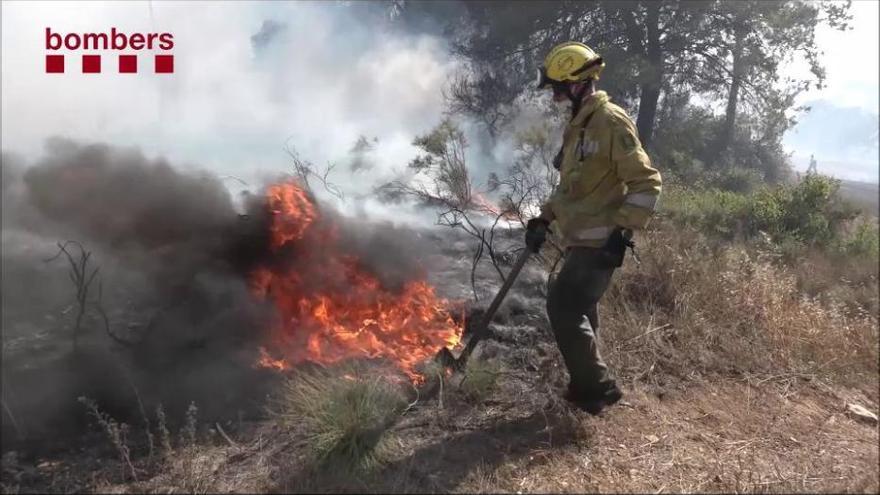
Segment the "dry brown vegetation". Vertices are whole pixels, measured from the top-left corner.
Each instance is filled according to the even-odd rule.
[[[778,263],[770,256],[734,245],[711,248],[699,234],[669,228],[657,230],[643,239],[641,268],[630,264],[622,271],[604,303],[607,341],[611,355],[620,361],[618,368],[637,375],[654,366],[661,366],[665,373],[685,377],[701,374],[718,374],[739,376],[786,375],[838,381],[860,387],[864,392],[876,395],[878,381],[877,314],[866,308],[848,312],[846,300],[812,297],[798,289],[799,268],[791,268]]]
[[[519,281],[493,329],[493,337],[480,345],[469,373],[443,379],[439,391],[426,398],[378,363],[356,363],[314,371],[296,370],[279,394],[269,421],[230,426],[220,435],[219,425],[205,425],[196,445],[183,442],[148,468],[143,458],[134,458],[138,481],[122,475],[115,457],[107,454],[102,465],[68,465],[66,479],[49,464],[27,469],[5,459],[4,492],[42,488],[125,492],[129,491],[484,492],[792,492],[876,492],[880,486],[877,426],[847,413],[847,404],[859,404],[874,412],[878,406],[878,335],[875,299],[860,310],[823,292],[823,297],[812,297],[800,287],[805,267],[786,265],[770,254],[736,244],[716,245],[695,232],[681,230],[661,217],[639,243],[640,266],[629,257],[602,306],[601,348],[626,391],[624,402],[596,418],[571,409],[558,396],[567,379],[543,314],[543,272],[536,269]],[[471,263],[460,256],[460,263],[449,261],[450,278],[468,274]],[[78,469],[90,476],[70,477]],[[823,281],[833,288],[841,282]]]

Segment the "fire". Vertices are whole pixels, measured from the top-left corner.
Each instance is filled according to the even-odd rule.
[[[268,368],[272,368],[277,370],[282,371],[289,369],[290,365],[286,361],[282,359],[276,359],[270,356],[264,347],[259,347],[260,358],[257,364],[261,367]]]
[[[272,185],[267,191],[267,205],[272,216],[270,248],[280,261],[254,270],[249,277],[253,293],[272,302],[280,316],[271,331],[272,341],[269,348],[261,348],[257,366],[283,370],[305,361],[328,363],[351,357],[383,358],[394,362],[415,381],[422,380],[415,370],[417,364],[432,357],[442,346],[453,347],[459,343],[462,329],[452,318],[449,302],[435,294],[434,288],[422,279],[411,280],[396,290],[385,289],[377,277],[366,268],[357,257],[345,252],[331,220],[322,217],[306,192],[294,181]]]
[[[271,227],[272,235],[272,247],[276,249],[288,242],[298,240],[315,220],[317,215],[314,206],[302,189],[298,187],[290,187],[286,184],[276,184],[268,188],[267,195],[268,204],[273,216],[273,222]]]
[[[508,209],[502,211],[502,209],[494,204],[487,198],[483,195],[479,193],[473,193],[471,197],[471,201],[476,210],[484,214],[499,216],[504,219],[509,221],[517,218],[516,212],[512,210]]]
[[[493,215],[497,215],[501,213],[499,208],[495,206],[492,202],[479,193],[473,193],[471,197],[471,201],[476,208],[484,213],[488,213]]]

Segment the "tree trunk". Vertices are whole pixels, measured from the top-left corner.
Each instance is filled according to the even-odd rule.
[[[661,2],[652,2],[647,4],[647,10],[645,20],[647,32],[647,41],[645,53],[645,63],[642,67],[640,76],[641,82],[641,87],[638,116],[636,124],[641,142],[646,147],[651,146],[659,98],[661,93],[663,77],[663,53],[660,41],[659,16]]]
[[[743,50],[744,34],[742,29],[735,29],[735,42],[733,52],[733,66],[731,83],[728,96],[725,117],[725,121],[720,138],[717,152],[720,155],[724,154],[728,149],[733,140],[737,113],[738,97],[745,69],[745,63],[743,55]]]

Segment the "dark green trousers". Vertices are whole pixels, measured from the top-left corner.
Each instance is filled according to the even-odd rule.
[[[561,270],[550,285],[547,301],[547,311],[556,341],[570,375],[570,391],[580,395],[591,395],[605,390],[613,381],[599,352],[596,335],[599,328],[598,303],[608,287],[615,268],[605,252],[598,248],[575,247],[567,249]]]

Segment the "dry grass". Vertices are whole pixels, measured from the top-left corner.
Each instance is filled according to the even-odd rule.
[[[490,396],[496,388],[500,370],[498,363],[489,360],[481,359],[474,359],[469,362],[461,381],[458,384],[458,391],[468,400],[477,403],[481,402]]]
[[[815,250],[808,250],[799,256],[791,268],[796,277],[798,290],[811,297],[816,298],[827,304],[843,304],[849,316],[862,314],[877,315],[880,310],[878,298],[878,263],[880,259],[866,255],[837,256],[833,257]]]
[[[86,488],[101,491],[455,492],[472,493],[685,492],[876,492],[880,488],[878,428],[847,416],[844,405],[856,402],[875,412],[878,407],[878,347],[876,279],[861,264],[839,269],[838,260],[808,259],[801,265],[786,265],[771,253],[735,245],[715,245],[694,232],[678,231],[659,222],[655,231],[638,239],[641,267],[628,258],[600,307],[603,354],[624,388],[624,401],[597,418],[571,409],[559,397],[566,375],[548,328],[542,328],[543,300],[529,299],[504,322],[522,338],[482,342],[462,381],[449,380],[434,400],[405,398],[407,389],[374,367],[336,366],[295,372],[279,392],[271,421],[238,436],[239,446],[187,441],[166,456],[157,475],[140,483],[108,484],[90,482]],[[30,486],[17,478],[3,487]],[[855,286],[864,302],[852,302]],[[158,445],[169,435],[158,429]],[[808,280],[819,293],[804,289]]]
[[[735,247],[711,247],[696,233],[661,231],[653,233],[641,242],[641,267],[629,262],[617,277],[602,306],[604,346],[616,361],[619,372],[631,379],[642,379],[654,374],[685,378],[696,373],[735,376],[754,374],[820,377],[858,386],[876,395],[878,375],[878,317],[865,309],[854,313],[844,302],[830,297],[812,298],[798,290],[797,271],[774,262],[771,258]]]
[[[579,442],[547,452],[537,448],[491,466],[481,465],[456,487],[456,492],[507,493],[558,493],[609,492],[638,493],[684,492],[711,493],[869,492],[878,486],[876,432],[869,427],[854,424],[840,411],[828,411],[823,392],[802,390],[786,399],[779,395],[775,386],[764,384],[758,387],[732,382],[700,384],[674,398],[660,399],[641,388],[630,391],[631,407],[619,407],[611,414],[584,420],[593,427],[594,435],[588,443]]]
[[[375,374],[358,367],[347,367],[321,368],[296,373],[286,381],[272,410],[272,414],[280,424],[305,438],[313,460],[321,464],[366,471],[381,463],[388,449],[388,440],[384,434],[406,405],[405,398],[399,387],[389,382],[387,377]]]

